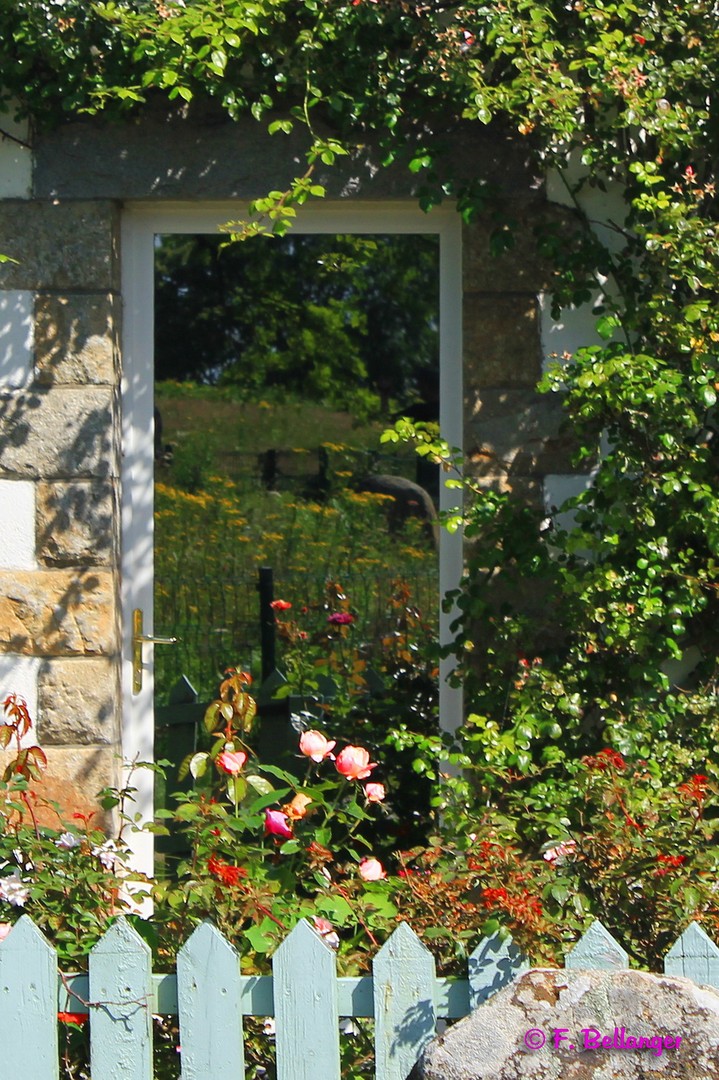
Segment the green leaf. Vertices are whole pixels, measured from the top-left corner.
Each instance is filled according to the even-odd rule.
[[[246,782],[257,792],[261,795],[267,795],[273,793],[274,791],[273,785],[265,778],[254,774],[246,775]]]
[[[189,762],[189,771],[196,780],[206,774],[209,760],[209,754],[205,752],[198,752],[193,755]]]
[[[273,938],[262,931],[261,927],[256,926],[252,926],[245,930],[243,936],[248,940],[252,948],[255,952],[264,953],[273,948],[274,944]]]

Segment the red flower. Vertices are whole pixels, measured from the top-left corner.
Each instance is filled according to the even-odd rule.
[[[670,872],[671,869],[675,869],[681,866],[686,860],[686,856],[682,855],[670,855],[658,854],[657,861],[663,864],[654,871],[654,876],[663,876]]]
[[[280,599],[270,602],[270,608],[275,611],[285,611],[291,609],[293,603]]]
[[[292,829],[289,827],[287,815],[281,811],[268,809],[265,813],[265,835],[270,835],[277,836],[283,839],[291,839],[293,835]]]
[[[599,771],[605,771],[609,768],[613,768],[619,771],[623,771],[626,767],[626,762],[620,753],[613,749],[609,748],[605,748],[595,756],[586,756],[581,760],[587,768]]]
[[[207,866],[210,873],[223,884],[227,886],[233,886],[238,884],[241,880],[247,876],[247,871],[243,868],[225,863],[225,862],[213,855],[208,859]]]
[[[707,793],[708,777],[702,774],[694,774],[689,781],[679,785],[677,790],[683,795],[700,803],[706,799]]]
[[[508,900],[508,894],[506,888],[484,888],[482,891],[482,897],[483,903],[486,908],[493,908],[501,905]]]
[[[80,1025],[86,1023],[89,1018],[89,1013],[69,1012],[62,1011],[57,1014],[58,1022],[67,1024],[72,1023]]]
[[[328,623],[332,625],[347,625],[351,624],[355,621],[355,617],[350,612],[335,612],[328,616]]]

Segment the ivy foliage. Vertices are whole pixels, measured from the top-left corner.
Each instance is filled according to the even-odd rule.
[[[546,377],[544,391],[562,394],[580,465],[593,469],[593,483],[549,523],[535,510],[468,480],[470,500],[464,523],[475,554],[458,597],[457,648],[474,715],[469,727],[484,784],[497,787],[511,774],[527,779],[522,796],[552,802],[554,778],[569,760],[611,742],[626,753],[659,754],[669,774],[719,752],[716,691],[719,535],[717,392],[719,388],[719,249],[715,184],[719,149],[719,15],[715,0],[494,0],[491,4],[360,0],[0,0],[0,64],[4,93],[39,125],[86,113],[121,115],[161,95],[182,105],[198,97],[215,99],[232,119],[248,113],[280,140],[294,129],[306,137],[306,161],[288,190],[266,193],[235,233],[286,232],[300,203],[325,194],[317,170],[372,141],[387,164],[403,163],[417,178],[425,208],[451,195],[467,220],[490,204],[494,194],[471,176],[447,170],[444,137],[475,124],[518,139],[562,188],[576,220],[575,242],[545,229],[538,244],[555,269],[554,308],[594,300],[600,344],[588,343]],[[619,192],[615,219],[600,230],[586,209],[593,189]]]

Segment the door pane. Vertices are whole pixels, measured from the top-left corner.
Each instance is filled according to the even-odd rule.
[[[280,239],[259,238],[227,248],[219,236],[158,236],[155,253],[155,634],[177,636],[178,646],[155,649],[155,691],[159,719],[156,756],[178,759],[192,744],[194,732],[167,725],[167,703],[181,676],[190,681],[201,704],[214,697],[221,672],[230,665],[250,670],[260,685],[262,670],[258,574],[262,566],[273,569],[274,596],[292,604],[277,641],[276,666],[287,675],[303,639],[316,667],[324,654],[333,658],[324,672],[334,683],[379,691],[392,665],[430,667],[429,648],[436,641],[439,597],[436,517],[439,477],[408,449],[390,450],[378,440],[382,430],[401,414],[436,423],[439,419],[438,304],[439,246],[438,236],[297,236]],[[327,630],[330,616],[350,614],[341,642]],[[315,707],[315,723],[332,721],[331,693],[322,710]]]

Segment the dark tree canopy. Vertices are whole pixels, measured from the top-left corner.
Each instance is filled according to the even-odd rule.
[[[438,394],[438,244],[435,236],[324,237],[291,235],[281,238],[256,237],[241,245],[228,245],[216,236],[163,236],[158,242],[156,258],[156,377],[236,386],[243,394],[256,396],[276,388],[306,394],[331,404],[362,409],[405,409],[418,400],[436,407]]]

